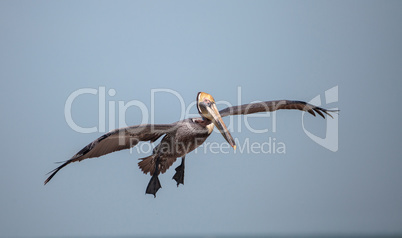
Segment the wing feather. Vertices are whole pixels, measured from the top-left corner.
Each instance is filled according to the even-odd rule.
[[[222,117],[233,115],[243,115],[261,112],[269,112],[284,109],[295,109],[308,112],[314,116],[315,116],[315,112],[324,118],[325,118],[325,114],[331,117],[333,116],[329,112],[338,112],[338,110],[330,110],[319,107],[302,101],[284,100],[277,100],[273,101],[269,101],[253,103],[230,107],[224,109],[219,112]]]
[[[149,141],[153,142],[163,135],[172,131],[175,130],[176,123],[171,124],[164,124],[154,125],[150,124],[140,125],[117,129],[103,135],[87,145],[76,154],[72,158],[68,160],[63,162],[60,166],[49,172],[50,176],[45,180],[44,184],[48,183],[58,171],[67,165],[74,162],[81,161],[85,159],[97,157],[111,153],[117,151],[131,148],[136,145],[140,141]]]

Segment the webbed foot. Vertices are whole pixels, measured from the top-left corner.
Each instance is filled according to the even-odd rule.
[[[161,185],[157,175],[153,175],[151,178],[151,179],[146,189],[146,194],[153,194],[155,198],[156,196],[157,191],[161,188]]]
[[[183,157],[182,160],[181,164],[175,169],[176,171],[176,172],[172,179],[173,179],[177,182],[177,186],[179,186],[179,184],[183,184],[184,186],[184,170],[185,168],[184,163],[185,157]]]

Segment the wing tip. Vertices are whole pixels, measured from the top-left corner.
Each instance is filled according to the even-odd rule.
[[[314,111],[316,110],[311,109],[306,110],[312,115],[315,117],[316,115]]]
[[[332,118],[335,118],[329,113],[334,113],[338,114],[340,110],[338,109],[326,109],[324,110],[325,114],[326,114]]]
[[[75,162],[72,159],[68,160],[63,162],[65,163],[61,162],[57,162],[60,163],[64,163],[51,171],[46,174],[52,174],[44,181],[44,185],[46,185],[58,172],[60,170],[67,165],[72,162]]]

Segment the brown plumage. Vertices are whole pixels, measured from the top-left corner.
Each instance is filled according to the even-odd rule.
[[[182,157],[182,164],[176,168],[176,173],[173,178],[176,180],[177,184],[184,183],[184,161],[185,155],[191,152],[203,143],[211,133],[215,124],[230,145],[235,149],[235,144],[233,139],[222,120],[221,117],[232,115],[252,114],[253,113],[273,111],[281,109],[295,109],[308,112],[315,116],[316,113],[325,118],[325,114],[331,116],[328,112],[337,112],[334,110],[328,110],[300,101],[281,100],[261,102],[229,107],[218,112],[213,97],[206,93],[200,92],[197,96],[197,108],[202,118],[190,118],[170,124],[164,124],[154,125],[150,124],[140,125],[117,129],[103,135],[86,146],[71,158],[50,172],[50,176],[43,182],[46,184],[63,168],[68,164],[86,159],[98,157],[117,151],[131,148],[136,145],[141,141],[145,141],[154,142],[162,136],[164,136],[159,145],[155,147],[152,155],[140,159],[138,166],[145,174],[149,173],[152,177],[145,192],[154,195],[161,186],[157,176],[161,173],[165,173],[178,157]]]
[[[237,106],[229,107],[219,111],[221,117],[232,115],[240,115],[251,114],[261,112],[269,112],[278,110],[283,109],[295,109],[308,112],[314,116],[316,116],[315,112],[321,116],[321,117],[325,118],[324,113],[332,118],[332,115],[328,112],[337,112],[337,110],[329,110],[319,107],[310,104],[302,101],[282,100],[278,100],[274,101],[269,101],[247,104]]]

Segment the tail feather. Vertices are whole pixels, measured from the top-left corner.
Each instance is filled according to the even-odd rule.
[[[140,158],[141,161],[138,164],[139,167],[145,175],[146,174],[149,172],[152,176],[154,174],[155,170],[155,162],[156,156],[157,155],[153,154],[149,156],[144,158]]]

